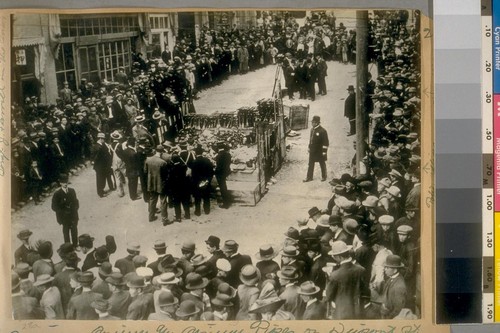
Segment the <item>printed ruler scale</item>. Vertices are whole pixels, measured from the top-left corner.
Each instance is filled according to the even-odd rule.
[[[481,86],[482,100],[482,128],[483,138],[482,142],[483,164],[482,211],[482,226],[483,240],[482,245],[483,263],[483,290],[482,306],[483,323],[493,323],[495,320],[495,312],[494,301],[495,295],[494,266],[494,224],[497,208],[494,204],[493,196],[494,180],[493,171],[494,166],[493,155],[493,133],[494,129],[493,124],[493,73],[492,48],[493,44],[492,15],[492,5],[491,0],[482,0],[481,15],[482,43],[481,51],[482,65],[482,82]],[[495,201],[495,204],[500,206],[500,201]]]
[[[492,1],[492,53],[493,75],[493,106],[492,110],[493,114],[493,163],[494,167],[493,174],[493,188],[494,214],[492,230],[488,231],[486,236],[490,236],[493,238],[486,238],[484,247],[488,249],[487,253],[491,253],[490,249],[493,249],[493,265],[485,266],[485,273],[486,280],[488,282],[492,266],[493,274],[493,315],[493,322],[500,322],[500,1]],[[483,309],[483,313],[487,316],[491,310],[490,303],[486,303],[487,307]],[[483,227],[488,227],[488,220],[483,220]],[[483,295],[483,299],[488,297],[487,293]],[[483,117],[483,121],[489,121],[488,119]],[[486,74],[485,78],[490,77]],[[486,79],[483,84],[488,82]],[[492,242],[493,246],[488,245]]]

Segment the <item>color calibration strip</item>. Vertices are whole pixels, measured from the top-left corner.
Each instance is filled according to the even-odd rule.
[[[493,156],[494,170],[493,174],[494,178],[493,194],[494,200],[494,223],[492,229],[486,234],[487,238],[484,240],[485,246],[488,250],[493,249],[493,266],[490,261],[487,267],[485,265],[486,279],[488,283],[491,275],[493,279],[494,296],[493,301],[493,316],[495,322],[500,322],[500,1],[492,1],[492,43],[493,83],[493,105],[492,109],[493,115]],[[487,303],[485,308],[486,316],[491,312],[488,306],[492,303]],[[493,274],[490,273],[490,267],[493,267]]]
[[[481,2],[476,0],[437,0],[432,2],[434,10],[435,76],[435,121],[436,237],[436,322],[440,324],[483,323],[483,269],[482,191],[483,171],[481,89],[481,54],[482,50],[481,27]],[[492,221],[493,214],[491,209],[489,214]]]
[[[493,323],[495,318],[494,295],[495,286],[494,279],[494,224],[496,207],[500,202],[495,201],[495,208],[493,197],[493,171],[494,166],[493,157],[493,83],[492,40],[493,40],[492,21],[492,15],[491,0],[483,0],[481,11],[482,39],[482,52],[481,56],[482,60],[482,123],[483,141],[482,145],[483,157],[483,182],[482,197],[483,205],[482,214],[483,246],[482,250],[483,254],[483,323]]]

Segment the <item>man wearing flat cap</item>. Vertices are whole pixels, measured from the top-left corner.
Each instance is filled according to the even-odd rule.
[[[308,149],[309,155],[309,159],[307,175],[303,182],[308,182],[313,180],[314,168],[315,163],[318,162],[320,166],[321,170],[321,180],[325,181],[327,177],[326,163],[327,157],[327,153],[329,144],[328,135],[326,131],[320,124],[320,116],[313,116],[312,121],[311,120],[312,125]]]
[[[71,242],[75,247],[78,246],[78,231],[77,227],[79,219],[78,211],[79,207],[79,201],[73,188],[68,187],[68,175],[62,174],[59,179],[60,188],[56,190],[52,198],[51,208],[56,214],[57,223],[63,226],[63,232],[64,242],[67,243]],[[71,239],[69,238],[71,233]]]

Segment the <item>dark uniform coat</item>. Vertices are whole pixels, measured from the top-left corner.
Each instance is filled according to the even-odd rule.
[[[325,161],[327,160],[327,156],[322,154],[325,152],[326,154],[329,144],[328,134],[325,129],[319,125],[319,126],[311,129],[309,147],[309,151],[310,157],[314,162]]]

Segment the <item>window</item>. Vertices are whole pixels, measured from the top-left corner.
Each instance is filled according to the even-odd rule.
[[[59,49],[58,56],[55,61],[58,89],[62,89],[64,81],[68,81],[69,85],[71,89],[76,89],[76,78],[74,58],[74,49],[72,43],[63,43]]]
[[[130,40],[124,40],[122,41],[111,42],[103,43],[99,44],[99,59],[101,74],[102,79],[106,79],[108,81],[114,81],[114,76],[118,71],[118,67],[124,67],[126,72],[130,71],[129,70],[130,64]]]

